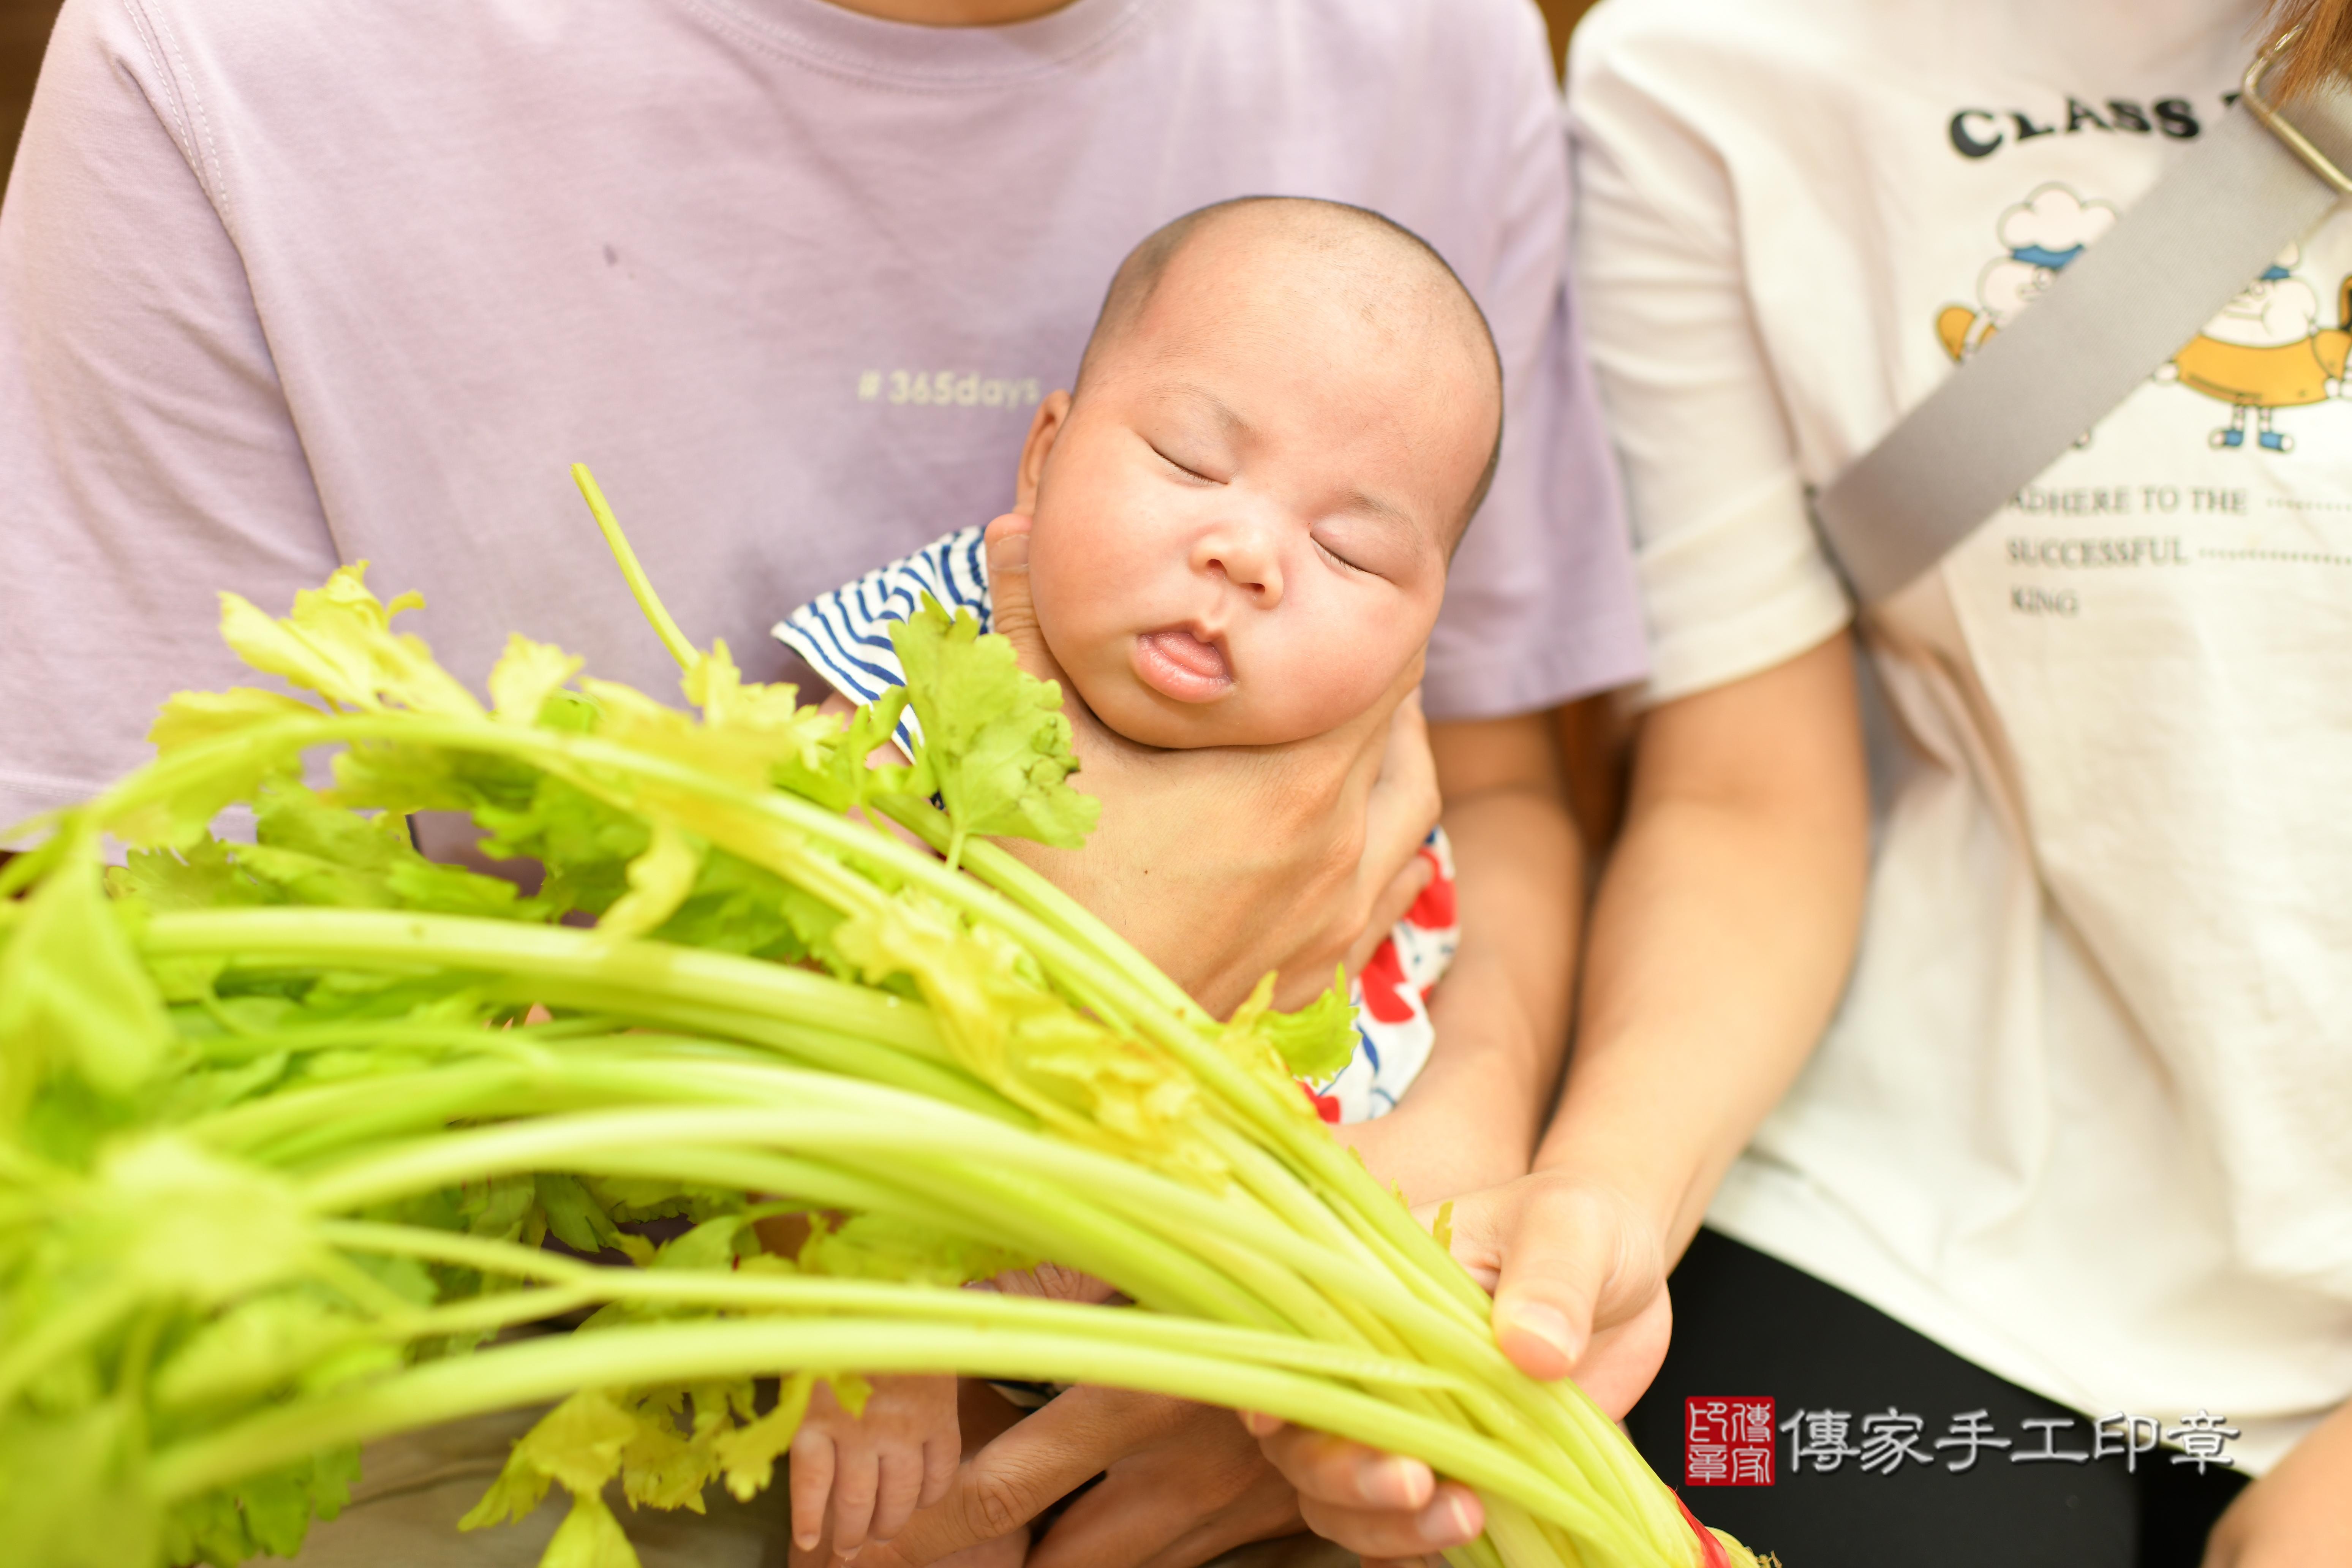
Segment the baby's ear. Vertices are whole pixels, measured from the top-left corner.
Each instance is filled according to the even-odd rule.
[[[1067,421],[1072,405],[1071,393],[1057,388],[1040,404],[1026,438],[1016,478],[1015,511],[1024,515],[1034,513],[1048,458]]]

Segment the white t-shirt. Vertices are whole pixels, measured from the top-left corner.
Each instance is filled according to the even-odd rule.
[[[341,6],[240,0],[69,0],[58,23],[0,218],[0,826],[94,788],[147,755],[141,736],[165,694],[239,678],[216,636],[215,590],[232,587],[274,610],[343,560],[372,559],[374,585],[427,595],[415,625],[457,673],[480,679],[510,629],[564,643],[601,675],[667,691],[676,679],[606,556],[565,469],[589,462],[688,635],[724,637],[757,678],[795,674],[765,631],[779,611],[1009,505],[1020,444],[1039,397],[1068,381],[1114,266],[1151,228],[1202,204],[1244,193],[1321,195],[1378,208],[1423,235],[1454,266],[1492,320],[1508,378],[1507,450],[1493,494],[1457,560],[1425,687],[1433,717],[1529,711],[1643,673],[1640,615],[1606,450],[1563,289],[1568,172],[1538,16],[1523,0],[1083,0],[1020,26],[938,30],[883,22],[813,0],[421,0]]]
[[[2096,1415],[2118,1410],[2170,1422],[2202,1407],[2241,1427],[2240,1462],[2260,1469],[2352,1388],[2352,409],[2340,400],[2352,220],[2338,210],[2168,366],[1866,630],[1898,728],[1859,969],[1826,1041],[1720,1191],[1710,1222],[1851,1291],[2000,1374]],[[1570,94],[1580,183],[1577,258],[1595,359],[1624,465],[1653,637],[1654,700],[1698,691],[1775,665],[1837,631],[1847,607],[1809,528],[1804,493],[1863,452],[2139,196],[2221,113],[2249,55],[2257,5],[2154,0],[1608,0],[1577,35]]]

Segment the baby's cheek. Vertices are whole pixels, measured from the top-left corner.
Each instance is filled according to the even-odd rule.
[[[1123,584],[1131,581],[1136,563],[1129,559],[1137,548],[1133,527],[1120,525],[1135,510],[1101,484],[1087,482],[1087,474],[1057,474],[1055,486],[1040,502],[1031,528],[1030,567],[1033,587],[1043,615],[1045,599],[1052,598],[1068,614],[1083,604],[1115,596]]]
[[[1413,651],[1367,627],[1355,626],[1285,638],[1261,669],[1253,694],[1275,725],[1295,738],[1324,733],[1352,721],[1371,708],[1393,681]]]
[[[1042,520],[1033,534],[1030,562],[1030,590],[1041,633],[1057,659],[1066,661],[1097,652],[1122,597],[1121,564],[1108,547],[1089,538],[1090,531],[1061,519],[1049,528]]]
[[[1384,689],[1394,671],[1371,669],[1362,663],[1320,660],[1314,673],[1297,687],[1300,703],[1312,710],[1305,715],[1302,726],[1308,733],[1318,733],[1344,725],[1369,710]]]
[[[1132,679],[1128,670],[1126,644],[1131,639],[1108,627],[1097,606],[1081,605],[1078,613],[1050,619],[1041,608],[1038,624],[1046,647],[1076,697],[1100,717]]]

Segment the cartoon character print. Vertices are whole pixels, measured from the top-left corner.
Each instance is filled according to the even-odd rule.
[[[2024,201],[2003,211],[1996,233],[2006,253],[1987,264],[1978,278],[1978,306],[1949,304],[1937,314],[1937,333],[1945,349],[1956,362],[1974,353],[2045,291],[2066,267],[2112,227],[2119,215],[2110,203],[2085,200],[2063,185],[2050,183],[2035,190]]]
[[[2209,444],[2222,450],[2245,446],[2248,411],[2253,411],[2256,447],[2280,456],[2294,450],[2293,436],[2273,427],[2276,409],[2308,405],[2346,395],[2347,351],[2352,351],[2352,276],[2339,285],[2336,327],[2323,329],[2318,294],[2293,271],[2301,256],[2292,244],[2274,264],[2231,301],[2188,344],[2153,374],[2158,382],[2176,384],[2231,406],[2230,424],[2210,432]],[[2002,214],[1996,231],[2007,253],[1988,264],[1979,276],[1977,305],[1948,304],[1935,320],[1937,340],[1956,362],[1977,352],[2053,283],[2063,268],[2114,226],[2116,209],[2054,183],[2042,185]]]
[[[2255,413],[2257,447],[2282,455],[2294,450],[2293,436],[2273,428],[2275,410],[2315,405],[2342,393],[2348,349],[2352,351],[2352,276],[2339,285],[2336,328],[2321,328],[2319,298],[2309,283],[2293,274],[2301,251],[2291,244],[2276,261],[2223,308],[2189,344],[2156,373],[2159,380],[2176,383],[2231,406],[2230,424],[2210,433],[2210,445],[2221,449],[2244,446],[2248,411]]]

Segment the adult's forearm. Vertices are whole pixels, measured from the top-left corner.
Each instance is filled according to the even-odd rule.
[[[2295,1446],[2276,1468],[2240,1495],[2215,1527],[2204,1552],[2204,1568],[2295,1568],[2304,1563],[2352,1562],[2352,1403],[2346,1403]]]
[[[1476,1278],[1492,1281],[1496,1343],[1525,1373],[1546,1379],[1570,1373],[1607,1411],[1627,1410],[1656,1373],[1671,1326],[1664,1284],[1668,1260],[1687,1243],[1721,1174],[1802,1062],[1842,988],[1859,921],[1866,864],[1867,796],[1850,658],[1843,637],[1768,672],[1654,710],[1638,742],[1626,828],[1603,879],[1587,951],[1578,1036],[1559,1106],[1528,1176],[1464,1196],[1454,1215],[1454,1253]],[[1264,1434],[1266,1453],[1301,1493],[1311,1527],[1354,1549],[1398,1558],[1459,1545],[1479,1528],[1476,1498],[1421,1470],[1382,1470],[1366,1450],[1285,1426]],[[1402,1474],[1412,1489],[1377,1481]]]
[[[1867,791],[1847,639],[1842,637],[1768,672],[1659,709],[1647,717],[1637,747],[1627,826],[1595,901],[1575,1058],[1536,1163],[1583,1173],[1622,1193],[1655,1223],[1670,1259],[1688,1245],[1725,1171],[1799,1070],[1832,1014],[1853,957],[1866,879]]]
[[[1454,858],[1462,942],[1450,972],[1432,997],[1437,1048],[1401,1106],[1385,1119],[1342,1131],[1381,1180],[1399,1184],[1414,1203],[1436,1200],[1510,1180],[1527,1170],[1564,1054],[1581,899],[1582,858],[1559,777],[1548,724],[1541,715],[1498,721],[1434,725],[1430,732]]]

